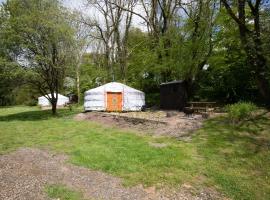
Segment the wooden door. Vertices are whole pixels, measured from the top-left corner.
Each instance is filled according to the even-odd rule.
[[[117,112],[122,111],[122,102],[123,98],[122,97],[122,93],[120,92],[107,92],[107,111],[112,112],[117,111],[119,111]]]

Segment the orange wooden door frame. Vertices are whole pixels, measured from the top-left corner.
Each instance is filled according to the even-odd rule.
[[[112,112],[116,111],[118,112],[122,111],[123,105],[123,96],[122,92],[107,92],[107,109],[106,109],[107,111]]]

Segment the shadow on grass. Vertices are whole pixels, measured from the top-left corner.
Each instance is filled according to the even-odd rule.
[[[208,136],[208,145],[212,146],[213,150],[215,149],[219,151],[221,147],[225,149],[229,149],[234,148],[239,149],[236,151],[231,151],[231,153],[235,152],[237,154],[241,152],[240,154],[245,157],[251,156],[262,151],[270,149],[270,135],[266,133],[270,128],[270,118],[264,116],[251,120],[245,121],[244,123],[237,125],[231,125],[228,120],[224,117],[210,120],[205,124],[204,129]],[[237,151],[241,148],[244,151]]]
[[[7,121],[34,121],[47,120],[52,118],[56,118],[67,117],[71,116],[76,113],[76,112],[65,109],[61,110],[58,110],[58,112],[56,115],[52,115],[52,114],[51,110],[45,110],[29,111],[12,114],[1,116],[0,117],[0,122]]]
[[[232,125],[226,117],[222,117],[208,120],[204,125],[199,136],[196,141],[198,144],[198,151],[205,159],[205,163],[206,169],[205,174],[213,180],[215,184],[219,185],[226,194],[233,199],[244,199],[249,200],[258,199],[269,199],[269,171],[270,161],[269,157],[270,149],[270,116],[268,115],[248,120],[247,120],[240,124]],[[254,185],[258,185],[261,187],[254,187]]]

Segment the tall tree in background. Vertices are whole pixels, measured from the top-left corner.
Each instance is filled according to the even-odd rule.
[[[22,84],[23,80],[22,81],[23,73],[24,70],[20,68],[16,62],[12,62],[14,61],[15,54],[12,52],[16,52],[16,48],[12,48],[15,41],[6,40],[5,34],[3,34],[3,30],[7,29],[6,28],[6,23],[5,23],[8,18],[8,14],[3,11],[3,7],[0,7],[0,106],[2,106],[9,105],[14,103],[14,96],[13,92],[18,86]]]
[[[182,48],[181,52],[183,61],[182,60],[182,64],[179,64],[181,67],[182,78],[186,81],[187,87],[187,91],[189,96],[193,96],[194,84],[197,78],[198,73],[200,72],[207,63],[209,58],[212,53],[213,47],[213,37],[215,26],[215,22],[218,11],[217,1],[213,0],[198,0],[188,2],[181,6],[183,10],[187,17],[186,22],[181,31],[181,35],[185,35],[182,41],[183,45],[179,44],[180,48]]]
[[[129,10],[133,10],[134,6],[134,0],[110,0],[106,1],[96,0],[87,0],[87,7],[94,9],[98,11],[100,17],[95,19],[91,18],[92,19],[83,18],[82,21],[87,26],[92,28],[91,37],[101,41],[101,46],[100,50],[104,49],[103,50],[104,58],[104,64],[107,69],[108,74],[106,79],[111,80],[120,79],[125,81],[126,77],[127,69],[127,44],[129,31],[131,26],[132,16],[132,12],[127,12],[123,9],[116,6],[116,2],[122,6],[126,6]]]
[[[175,16],[179,14],[179,11],[182,4],[182,2],[178,0],[138,0],[134,2],[136,3],[136,5],[141,7],[142,8],[142,12],[136,12],[128,7],[124,5],[119,4],[117,1],[113,2],[114,5],[141,18],[144,22],[147,28],[149,34],[156,38],[157,40],[169,30],[170,26],[174,25],[175,20]]]
[[[14,44],[16,51],[16,60],[27,69],[30,75],[29,80],[35,88],[39,90],[40,94],[45,95],[51,103],[52,107],[52,113],[56,114],[58,95],[62,87],[68,65],[69,65],[68,61],[70,60],[71,48],[73,44],[73,31],[68,20],[68,14],[58,1],[54,0],[11,0],[4,4],[2,12],[9,16],[5,22],[5,29],[1,30],[5,36],[7,41],[17,41]],[[49,92],[50,96],[47,95]]]
[[[248,63],[252,66],[252,71],[256,80],[258,89],[266,104],[270,105],[270,92],[269,69],[267,62],[266,54],[263,50],[263,45],[261,27],[261,13],[264,9],[264,6],[266,6],[267,2],[262,0],[254,0],[256,1],[248,0],[239,0],[235,1],[225,0],[221,0],[230,17],[235,21],[238,26],[240,37],[241,42],[242,46],[245,51],[247,58]]]
[[[79,12],[75,11],[74,11],[72,15],[71,24],[75,31],[74,38],[75,42],[72,49],[72,56],[73,58],[71,62],[72,68],[74,70],[70,70],[70,75],[72,78],[73,76],[76,81],[76,91],[78,99],[77,98],[79,104],[80,103],[81,97],[81,88],[80,84],[81,70],[81,66],[83,63],[83,56],[85,55],[90,44],[89,36],[88,31],[89,31],[85,26],[80,20],[81,17]]]
[[[214,22],[218,11],[216,1],[208,0],[197,0],[184,2],[173,0],[154,0],[150,1],[146,0],[137,0],[137,6],[141,6],[143,8],[144,14],[133,11],[122,5],[116,4],[117,7],[132,13],[142,19],[146,24],[150,39],[153,40],[152,51],[156,53],[156,67],[159,71],[159,75],[157,75],[159,82],[164,82],[181,78],[185,80],[187,84],[187,90],[192,92],[193,83],[196,79],[196,76],[206,63],[213,49],[212,36],[214,29]]]

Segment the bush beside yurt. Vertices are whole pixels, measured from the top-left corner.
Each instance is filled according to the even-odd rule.
[[[84,103],[84,107],[85,111],[120,111],[118,112],[125,111],[138,111],[142,110],[145,105],[145,94],[141,91],[135,89],[121,83],[116,82],[112,82],[93,89],[91,89],[85,92]]]

